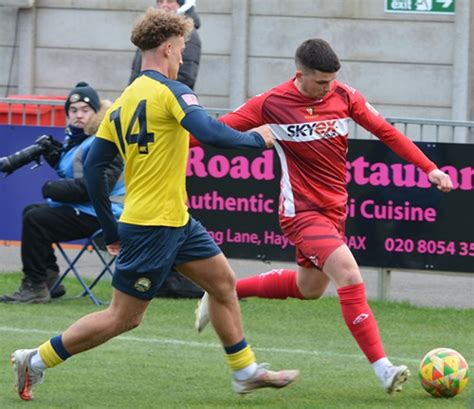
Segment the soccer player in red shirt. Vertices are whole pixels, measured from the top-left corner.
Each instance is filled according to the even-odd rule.
[[[339,59],[328,43],[320,39],[308,39],[300,45],[295,54],[296,72],[294,77],[270,90],[252,98],[235,111],[219,118],[227,125],[242,131],[269,123],[275,138],[275,148],[280,158],[282,173],[280,187],[279,220],[283,233],[296,247],[297,270],[275,270],[238,280],[237,291],[239,298],[255,296],[265,298],[285,299],[289,297],[304,299],[317,299],[323,295],[331,280],[336,286],[343,317],[347,326],[363,352],[372,365],[386,392],[400,391],[410,372],[405,365],[395,366],[386,357],[375,318],[367,302],[363,279],[356,261],[344,241],[347,197],[346,178],[346,154],[348,147],[348,126],[351,119],[379,138],[402,158],[416,165],[428,174],[429,180],[445,193],[452,189],[451,179],[425,156],[417,146],[390,124],[353,88],[336,80],[336,75],[340,67]],[[208,322],[206,293],[196,311],[196,327],[200,332]]]

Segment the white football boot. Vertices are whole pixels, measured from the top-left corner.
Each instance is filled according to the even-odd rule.
[[[198,304],[195,310],[195,327],[198,332],[200,332],[207,326],[210,321],[209,312],[209,305],[208,301],[209,297],[207,292],[205,292],[201,299],[198,302]]]
[[[246,380],[239,381],[234,379],[232,382],[232,387],[234,391],[240,394],[246,394],[252,392],[257,389],[269,387],[272,388],[281,388],[285,387],[297,379],[299,372],[298,370],[287,370],[273,371],[269,370],[269,364],[265,363],[258,364],[258,366],[253,376]]]
[[[391,366],[386,369],[383,374],[381,380],[383,386],[386,392],[390,394],[401,391],[404,383],[406,383],[410,375],[410,372],[406,365],[399,366]]]
[[[31,392],[32,387],[43,382],[44,378],[44,372],[39,370],[32,371],[30,363],[32,356],[38,352],[38,349],[23,349],[12,352],[11,359],[16,381],[16,389],[19,395],[22,400],[31,400],[33,396]]]

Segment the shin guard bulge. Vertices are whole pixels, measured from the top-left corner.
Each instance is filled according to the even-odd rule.
[[[337,291],[341,307],[343,317],[352,335],[357,342],[360,348],[366,356],[371,364],[381,358],[385,357],[385,353],[379,332],[376,320],[367,302],[364,283],[340,287]]]

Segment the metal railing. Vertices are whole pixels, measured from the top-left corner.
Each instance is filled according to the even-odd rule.
[[[461,121],[437,119],[413,118],[391,117],[386,117],[386,120],[393,125],[400,131],[414,141],[427,142],[439,142],[462,143],[474,143],[474,121]],[[360,126],[353,126],[353,132],[352,137],[358,139],[373,139],[375,137]]]
[[[63,107],[65,102],[61,100],[34,99],[12,98],[0,98],[0,124],[14,125],[59,126],[64,123],[64,119],[57,117],[61,110],[52,108],[48,113],[49,118],[45,124],[44,113],[40,107]]]
[[[437,119],[411,118],[395,117],[386,117],[387,121],[414,141],[433,142],[474,143],[474,121],[460,121]],[[40,107],[45,106],[64,106],[64,101],[56,100],[18,99],[8,98],[0,98],[0,124],[8,124],[27,125],[27,116],[30,120],[28,125],[45,125]],[[364,129],[352,121],[349,127],[351,138],[358,139],[373,139],[375,137]],[[230,109],[216,108],[207,108],[207,112],[215,117],[218,117],[231,111]],[[58,123],[56,116],[60,112],[53,108],[47,125],[54,126]],[[27,112],[27,105],[30,111],[32,106],[38,108],[33,112]],[[22,119],[18,122],[18,114]],[[17,117],[15,121],[12,120],[15,115]],[[19,113],[18,106],[22,106]]]
[[[413,141],[428,142],[474,143],[474,121],[460,121],[436,119],[411,118],[395,117],[386,117],[385,119]],[[376,137],[351,120],[349,131],[352,139],[374,139]],[[212,108],[206,110],[213,116],[218,117],[232,111],[228,109]]]

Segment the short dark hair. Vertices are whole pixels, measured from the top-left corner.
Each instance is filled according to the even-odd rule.
[[[134,27],[131,36],[132,43],[137,46],[140,50],[144,51],[156,48],[172,37],[177,36],[181,36],[186,37],[192,31],[194,24],[192,20],[176,14],[170,13],[164,10],[153,8],[149,8],[146,13],[139,20]]]
[[[304,41],[297,49],[295,55],[295,63],[297,68],[301,70],[307,69],[320,71],[328,73],[333,73],[338,71],[341,66],[340,62],[336,54],[327,41],[322,39],[314,38]]]

